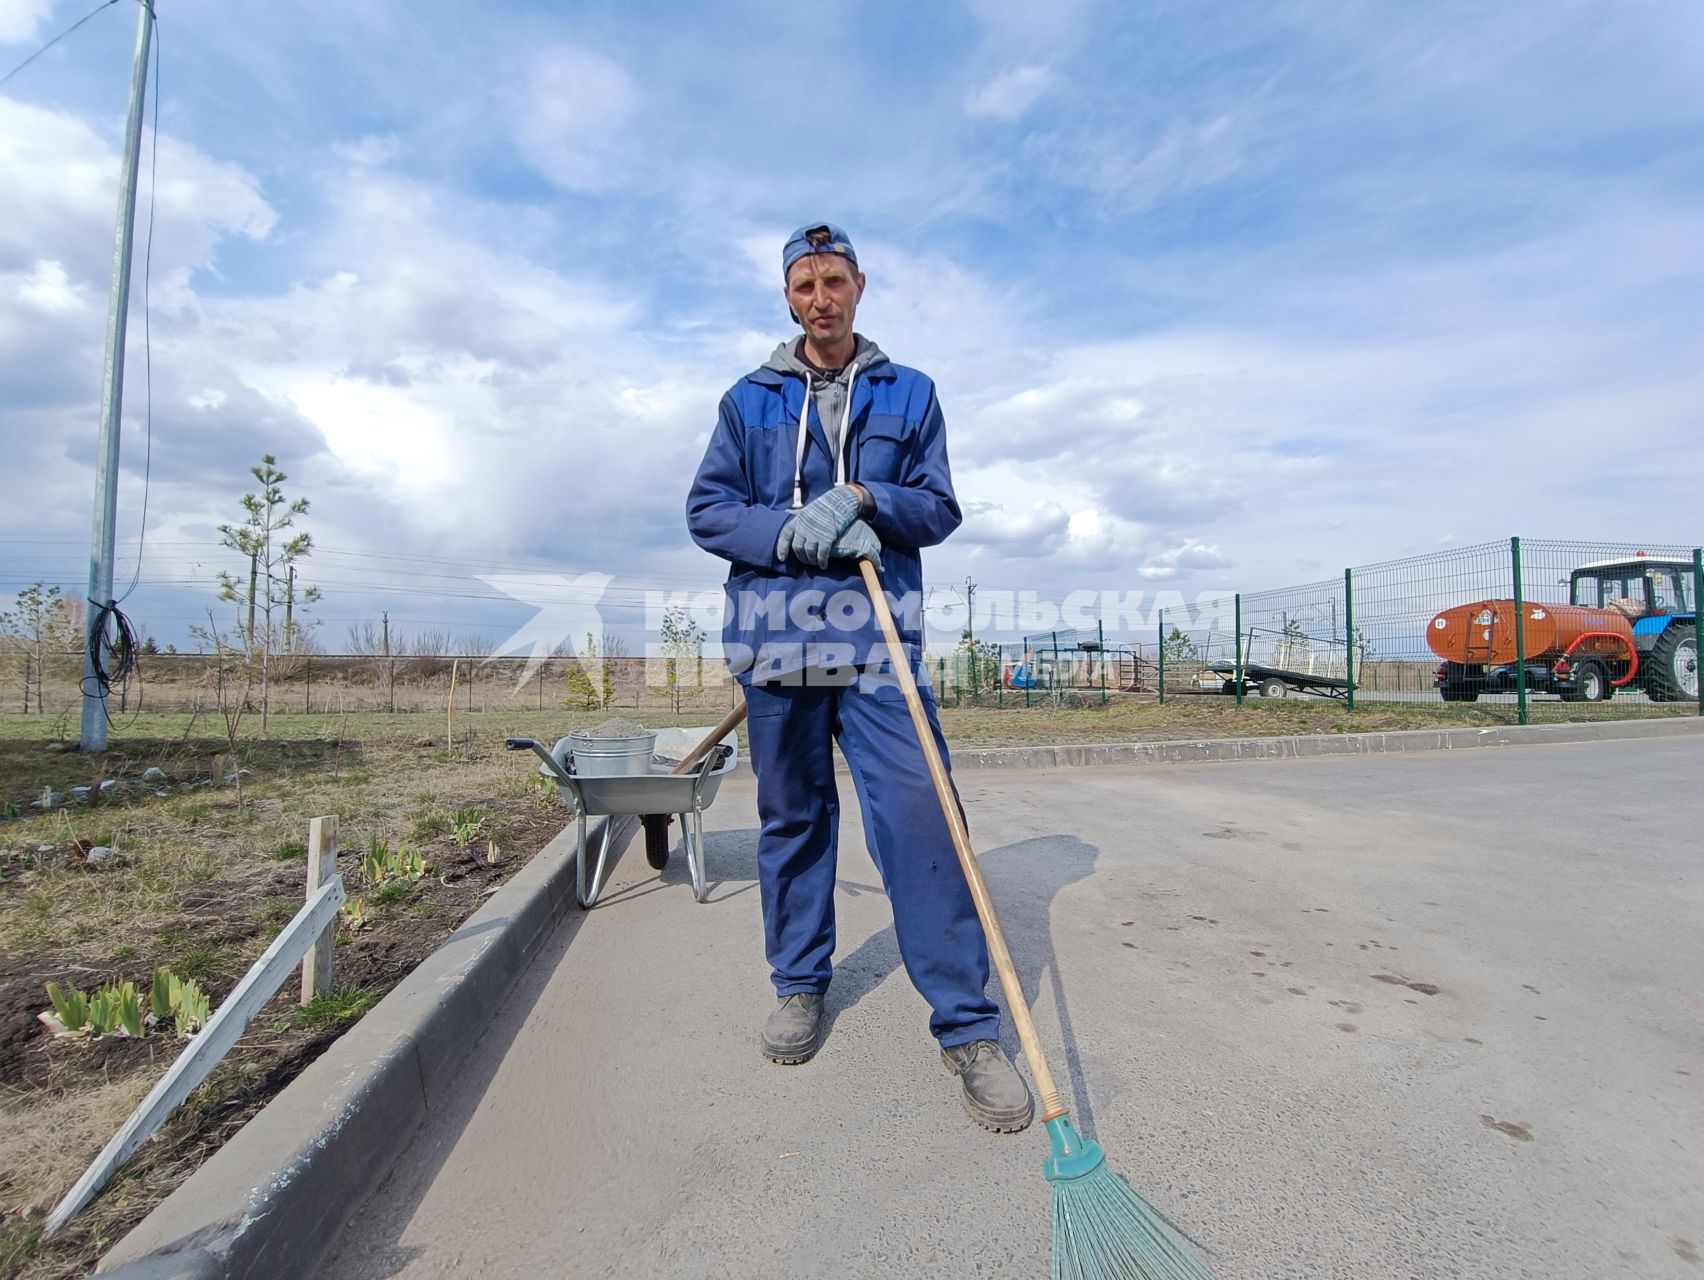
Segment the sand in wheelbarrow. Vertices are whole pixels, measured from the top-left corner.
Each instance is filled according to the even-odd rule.
[[[633,721],[617,717],[605,720],[593,728],[581,731],[585,737],[596,739],[609,739],[643,737],[648,731],[641,725]]]

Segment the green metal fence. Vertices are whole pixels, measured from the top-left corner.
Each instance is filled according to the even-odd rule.
[[[1624,710],[1670,711],[1683,702],[1704,715],[1698,672],[1699,549],[1671,545],[1514,539],[1348,569],[1338,579],[1239,597],[1239,690],[1269,696],[1319,695],[1342,698],[1348,705],[1440,701],[1506,708],[1519,723],[1530,723],[1535,707],[1619,700]]]
[[[1174,618],[1161,611],[1149,634],[1110,636],[1101,631],[1049,632],[999,647],[993,696],[1000,705],[1049,706],[1121,696],[1270,698],[1303,697],[1338,699],[1349,709],[1408,703],[1461,703],[1510,721],[1577,716],[1592,703],[1615,702],[1614,715],[1704,713],[1699,673],[1698,601],[1704,594],[1704,552],[1695,547],[1630,542],[1537,540],[1516,538],[1346,569],[1321,581],[1236,595],[1229,611],[1233,624],[1194,625],[1186,610]]]
[[[1440,660],[1427,639],[1432,622],[1441,611],[1469,602],[1514,597],[1515,581],[1509,542],[1468,545],[1428,555],[1349,568],[1340,584],[1346,617],[1352,613],[1357,701],[1440,701],[1436,678]]]

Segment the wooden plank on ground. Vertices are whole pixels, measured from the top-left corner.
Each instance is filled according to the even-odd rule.
[[[44,1234],[51,1237],[98,1193],[118,1168],[149,1138],[235,1044],[252,1018],[280,988],[337,913],[346,898],[340,877],[324,883],[255,963],[241,981],[56,1208],[45,1224]]]

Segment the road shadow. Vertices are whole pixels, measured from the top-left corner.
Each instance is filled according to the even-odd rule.
[[[1092,875],[1099,849],[1070,835],[1051,835],[1000,846],[983,853],[979,859],[1009,945],[1027,1005],[1033,1008],[1044,988],[1050,992],[1057,1015],[1065,1059],[1063,1074],[1054,1063],[1054,1074],[1083,1131],[1091,1137],[1095,1129],[1092,1104],[1082,1084],[1083,1074],[1071,1007],[1054,945],[1051,920],[1054,901],[1060,892]],[[891,922],[835,963],[835,973],[824,1008],[825,1037],[832,1032],[834,1022],[903,965]],[[1022,1052],[1009,1016],[1002,1018],[1001,1044],[1016,1061]],[[1006,1005],[996,976],[991,978],[991,989],[1004,1010]],[[881,892],[869,886],[855,886],[865,891]]]
[[[705,830],[705,872],[707,891],[706,906],[727,900],[742,893],[756,891],[758,887],[757,852],[759,828]],[[690,875],[678,827],[678,820],[671,830],[674,840],[669,861],[661,874],[665,882],[690,885]]]
[[[644,868],[644,856],[637,820],[632,820],[628,847],[611,849],[606,870],[606,887],[600,892],[593,910],[623,907],[660,892],[691,891],[691,878],[683,845],[679,815],[671,815],[669,858],[661,871],[645,868],[650,873],[623,885],[613,885],[618,868],[632,861]],[[708,892],[704,905],[713,905],[757,888],[756,854],[757,828],[705,832],[705,872]]]

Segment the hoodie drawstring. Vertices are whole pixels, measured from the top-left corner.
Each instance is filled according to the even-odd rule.
[[[794,511],[802,509],[802,468],[806,442],[808,414],[812,398],[812,390],[813,376],[807,372],[805,379],[805,388],[799,421],[796,432],[795,463],[795,476],[791,506]]]
[[[809,411],[814,398],[814,374],[807,371],[805,377],[805,391],[796,436],[795,461],[795,479],[793,489],[792,510],[802,508],[802,470],[806,444]],[[855,359],[846,372],[846,389],[839,438],[839,447],[835,450],[834,483],[839,486],[846,483],[846,456],[849,450],[849,429],[854,389],[859,366]]]

